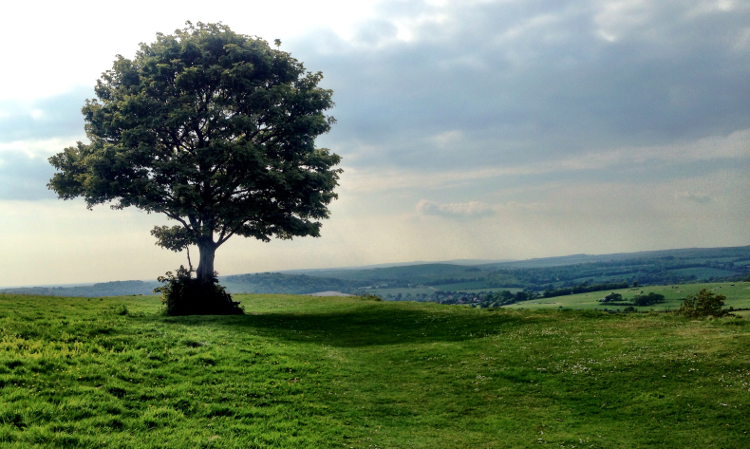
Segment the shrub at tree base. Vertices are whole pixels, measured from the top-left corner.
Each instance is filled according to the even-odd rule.
[[[706,289],[703,289],[695,295],[689,295],[676,313],[694,318],[710,316],[719,317],[730,314],[727,310],[722,310],[726,296],[712,292]]]
[[[166,285],[157,288],[153,291],[162,293],[162,300],[166,307],[167,315],[192,315],[196,314],[207,315],[220,315],[243,314],[243,310],[239,308],[239,302],[233,301],[230,294],[226,292],[225,288],[219,285],[215,275],[207,280],[192,278],[191,271],[180,266],[175,277],[170,271],[164,276],[159,277],[158,281]]]

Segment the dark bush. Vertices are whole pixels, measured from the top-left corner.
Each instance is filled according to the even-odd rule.
[[[602,303],[611,302],[618,302],[623,300],[622,295],[619,293],[613,292],[602,298],[597,301],[600,302],[604,302]]]
[[[661,294],[653,293],[655,292],[651,292],[645,295],[636,295],[633,300],[634,305],[639,306],[648,306],[656,304],[665,301],[665,296]]]
[[[168,271],[165,276],[159,276],[158,281],[164,284],[153,291],[162,293],[162,301],[166,306],[167,315],[219,315],[242,314],[243,310],[239,308],[239,303],[232,300],[231,296],[223,287],[218,284],[218,280],[215,275],[208,280],[202,282],[192,276],[192,272],[180,266],[175,275]]]

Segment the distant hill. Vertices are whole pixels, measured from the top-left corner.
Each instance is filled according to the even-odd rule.
[[[371,284],[365,281],[348,280],[337,278],[316,277],[312,276],[280,273],[257,273],[249,274],[228,276],[222,279],[222,284],[232,293],[268,293],[305,294],[326,291],[337,291],[345,293],[355,293],[360,289]]]
[[[117,281],[87,285],[82,285],[71,287],[27,287],[13,288],[0,290],[0,293],[6,293],[36,295],[76,297],[95,297],[112,296],[135,295],[149,295],[153,294],[153,289],[162,284],[155,282],[146,282],[138,280],[131,280],[127,281]]]
[[[278,293],[301,294],[332,290],[348,293],[374,292],[390,299],[425,300],[434,292],[466,292],[508,289],[521,289],[534,292],[571,287],[583,284],[599,284],[621,282],[655,285],[750,279],[750,246],[725,248],[699,248],[601,255],[580,254],[520,261],[483,261],[467,259],[440,263],[386,264],[382,266],[311,270],[300,270],[277,273],[260,273],[223,276],[219,279],[231,293]],[[84,286],[60,287],[29,287],[0,290],[7,293],[59,296],[86,296],[90,297],[149,294],[160,284],[154,281],[117,281]]]
[[[587,278],[598,278],[602,281],[610,278],[641,277],[648,282],[656,282],[659,276],[680,282],[705,278],[741,276],[747,273],[750,265],[750,246],[729,248],[685,249],[600,255],[589,255],[583,254],[518,261],[495,262],[469,266],[445,263],[438,263],[370,269],[318,270],[307,275],[343,279],[376,280],[410,279],[415,282],[430,282],[452,277],[470,280],[489,275],[495,279],[489,282],[496,284],[509,283],[531,285],[542,283],[558,283]],[[500,279],[504,277],[508,278],[507,282]]]
[[[316,269],[281,270],[280,273],[287,274],[300,274],[324,276],[328,273],[338,273],[342,271],[352,271],[410,266],[423,265],[446,264],[468,266],[482,265],[486,264],[512,262],[516,260],[509,259],[500,259],[496,260],[482,259],[454,259],[452,260],[432,262],[428,261],[420,261],[393,263],[387,263],[371,265],[350,267],[344,267]]]

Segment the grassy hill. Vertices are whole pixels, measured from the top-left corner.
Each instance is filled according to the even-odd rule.
[[[750,323],[742,319],[690,320],[663,314],[615,314],[569,310],[486,310],[436,304],[371,302],[356,298],[321,298],[275,295],[240,295],[248,315],[221,317],[166,317],[158,314],[161,305],[152,297],[80,298],[19,296],[0,294],[0,445],[4,448],[50,447],[137,448],[501,448],[550,446],[572,448],[704,447],[741,448],[750,446]]]
[[[70,287],[26,287],[12,288],[0,290],[0,294],[4,293],[30,295],[55,296],[66,296],[71,297],[75,296],[88,297],[111,296],[138,295],[153,295],[153,289],[162,285],[155,281],[151,282],[147,282],[136,280],[128,281],[117,281]]]
[[[660,285],[730,280],[735,281],[750,279],[750,247],[687,249],[601,255],[576,255],[467,266],[452,264],[426,264],[373,269],[323,270],[307,273],[311,277],[345,279],[351,281],[357,281],[371,291],[386,296],[394,289],[399,289],[402,294],[419,295],[426,287],[446,292],[487,291],[516,288],[537,292],[556,288],[573,287],[584,283],[595,284],[638,281],[642,285]]]

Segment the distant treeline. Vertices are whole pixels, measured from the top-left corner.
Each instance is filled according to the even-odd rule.
[[[552,289],[546,289],[543,293],[542,297],[546,298],[598,291],[620,289],[627,288],[631,285],[624,281],[622,282],[594,284],[583,283],[573,287],[567,287]]]
[[[464,304],[484,308],[497,307],[538,298],[540,296],[533,292],[520,291],[513,293],[508,290],[494,292],[486,292],[486,291],[470,293],[466,292],[452,292],[438,291],[428,294],[410,294],[404,295],[400,294],[394,295],[386,295],[385,300],[404,301],[434,302],[441,304],[457,305]]]
[[[576,288],[585,283],[594,284],[625,283],[632,284],[637,281],[641,286],[652,285],[664,285],[705,281],[738,281],[750,279],[750,246],[749,247],[723,248],[674,251],[680,256],[668,255],[660,257],[638,257],[554,266],[526,268],[499,268],[485,274],[485,281],[488,287],[513,287],[542,292]]]
[[[472,282],[480,282],[485,281],[485,277],[464,277],[458,278],[448,277],[430,281],[426,281],[421,285],[429,286],[433,286],[450,284]],[[466,270],[467,272],[470,270]]]

